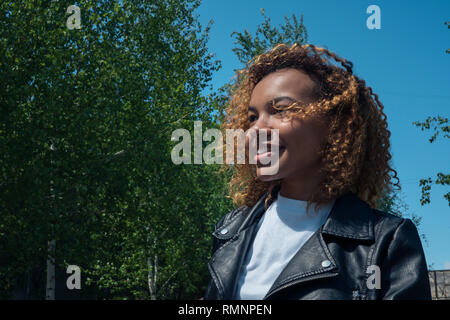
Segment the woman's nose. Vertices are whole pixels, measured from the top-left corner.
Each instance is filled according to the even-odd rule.
[[[269,122],[264,120],[260,121],[261,119],[260,117],[253,127],[255,131],[256,138],[254,142],[256,144],[257,148],[257,149],[268,143],[272,138],[272,128]]]
[[[267,142],[271,140],[271,135],[272,131],[270,127],[265,127],[261,128],[256,128],[256,134],[257,142],[258,144]]]
[[[271,131],[272,129],[270,124],[270,120],[268,116],[266,115],[261,115],[263,116],[259,117],[257,121],[253,127],[255,130],[258,137],[260,136],[260,132],[262,131],[266,131],[267,135],[267,139],[270,140]]]

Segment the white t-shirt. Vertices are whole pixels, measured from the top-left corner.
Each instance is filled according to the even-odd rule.
[[[332,201],[315,212],[314,205],[311,205],[307,215],[306,210],[306,201],[292,199],[284,197],[278,194],[278,198],[272,203],[263,215],[260,220],[257,227],[258,229],[253,242],[250,246],[239,277],[235,297],[238,300],[262,300],[276,279],[288,263],[304,244],[325,222],[333,206],[334,201]]]

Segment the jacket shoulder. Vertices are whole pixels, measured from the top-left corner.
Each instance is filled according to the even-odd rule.
[[[214,231],[216,231],[222,227],[223,226],[234,220],[245,212],[248,207],[246,206],[241,206],[230,211],[223,215],[215,225],[215,227]]]
[[[376,223],[380,223],[381,222],[386,223],[390,225],[397,225],[403,222],[406,218],[401,217],[387,212],[376,209],[372,209],[372,211],[375,217]]]
[[[393,242],[414,241],[416,246],[421,248],[421,242],[419,233],[417,228],[413,221],[409,218],[401,217],[375,209],[373,209],[375,217],[375,221],[374,225],[375,229],[375,236],[379,242],[385,243],[386,245],[391,246],[393,245]]]
[[[227,213],[223,215],[215,225],[212,233],[213,239],[213,253],[223,244],[230,239],[230,234],[231,234],[238,229],[242,220],[243,213],[247,207],[243,206],[234,209]],[[228,232],[230,227],[232,232]]]
[[[431,291],[428,276],[427,264],[420,237],[416,226],[411,219],[400,217],[384,212],[378,210],[374,210],[375,214],[378,218],[378,230],[379,256],[376,263],[380,265],[381,273],[381,280],[379,296],[383,299],[404,299],[413,300],[420,299],[431,300]]]

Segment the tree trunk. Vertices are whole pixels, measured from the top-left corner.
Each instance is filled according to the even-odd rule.
[[[54,260],[55,240],[52,240],[48,242],[48,246],[47,267],[47,275],[46,296],[46,300],[55,300],[55,267]]]
[[[54,262],[55,252],[55,248],[56,240],[55,239],[48,241],[47,264],[47,272],[46,295],[46,300],[55,300],[55,266]],[[55,212],[55,198],[54,181],[50,179],[50,195],[51,199],[50,206],[52,210],[52,214],[56,213]],[[56,147],[53,142],[52,142],[50,147],[51,151],[56,152]],[[52,152],[51,161],[51,167],[54,168],[53,154]]]
[[[150,257],[147,258],[148,274],[148,286],[151,300],[157,300],[157,290],[156,286],[157,274],[157,266],[158,262],[157,258],[157,254],[154,255],[153,264]]]

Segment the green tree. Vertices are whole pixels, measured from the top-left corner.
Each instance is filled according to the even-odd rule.
[[[443,23],[448,27],[449,30],[450,28],[450,21],[447,21]],[[450,49],[447,49],[446,52],[448,54],[450,54]]]
[[[297,43],[302,44],[307,43],[307,30],[303,23],[303,15],[301,15],[299,20],[293,13],[292,16],[292,20],[285,15],[284,18],[286,22],[278,27],[271,25],[271,20],[265,13],[264,9],[261,7],[260,11],[264,19],[262,23],[258,25],[254,36],[246,29],[242,32],[234,32],[230,35],[235,37],[236,41],[235,43],[236,47],[232,49],[241,63],[245,65],[253,58],[265,52],[280,43],[292,44]]]
[[[429,138],[429,142],[432,143],[436,140],[440,133],[446,139],[450,138],[450,126],[448,123],[448,118],[439,116],[435,117],[429,117],[423,122],[416,121],[412,124],[418,127],[423,131],[426,130],[433,130],[433,135]],[[446,185],[450,185],[450,174],[439,172],[434,182],[431,177],[426,178],[422,178],[419,183],[422,188],[422,193],[420,201],[421,205],[426,205],[424,204],[430,203],[431,192],[431,188],[432,184]],[[444,196],[450,207],[450,192],[447,192]]]
[[[180,127],[192,130],[194,120],[215,126],[212,98],[202,95],[218,65],[206,48],[209,26],[202,28],[192,13],[200,5],[198,0],[94,1],[88,0],[76,1],[81,13],[81,29],[67,29],[67,8],[74,3],[70,1],[48,1],[14,0],[0,3],[0,278],[1,296],[7,299],[25,274],[26,297],[40,299],[45,297],[46,260],[64,272],[68,264],[80,265],[86,284],[85,291],[100,299],[142,299],[189,298],[197,297],[206,277],[204,262],[209,254],[210,225],[231,206],[222,195],[224,182],[214,166],[178,166],[171,163],[170,152],[173,144],[170,140],[171,132]],[[50,241],[55,241],[55,251],[48,252]]]

